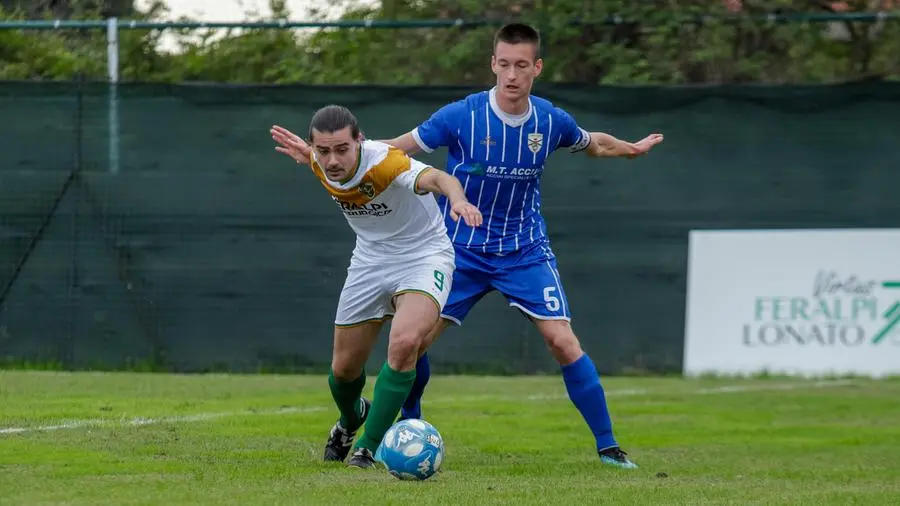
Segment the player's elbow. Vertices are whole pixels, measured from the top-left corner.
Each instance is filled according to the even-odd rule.
[[[587,156],[594,158],[614,156],[610,147],[601,144],[593,143],[585,150]]]
[[[597,132],[593,132],[591,135],[591,141],[586,150],[587,154],[592,157],[603,157],[614,156],[615,146],[611,137],[607,135]]]
[[[452,183],[451,177],[442,171],[434,168],[429,168],[420,176],[417,187],[420,193],[433,193],[446,194],[449,188],[448,184]]]

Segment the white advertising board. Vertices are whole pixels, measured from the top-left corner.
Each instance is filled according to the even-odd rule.
[[[840,229],[836,230],[760,230],[692,231],[689,240],[688,278],[684,362],[684,375],[708,373],[740,375],[762,373],[813,376],[852,374],[875,377],[900,374],[900,229]]]

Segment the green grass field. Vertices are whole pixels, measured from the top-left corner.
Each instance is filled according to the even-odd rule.
[[[425,417],[441,431],[448,451],[441,474],[425,482],[400,482],[383,471],[354,470],[320,461],[325,435],[336,416],[324,377],[28,372],[0,372],[0,502],[3,506],[47,504],[86,505],[179,504],[350,505],[589,504],[815,504],[900,504],[900,381],[845,380],[809,381],[782,379],[739,380],[652,378],[607,378],[605,382],[619,441],[642,468],[633,472],[601,467],[587,430],[557,377],[434,377],[426,397]]]

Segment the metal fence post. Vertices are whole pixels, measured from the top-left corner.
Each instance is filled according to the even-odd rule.
[[[118,174],[119,168],[119,125],[118,102],[119,56],[118,29],[118,20],[115,16],[107,19],[108,70],[109,92],[108,124],[109,130],[109,172]]]

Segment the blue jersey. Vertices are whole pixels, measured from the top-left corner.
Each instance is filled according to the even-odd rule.
[[[455,222],[450,218],[447,199],[441,196],[438,202],[444,215],[448,232],[455,246],[485,253],[506,254],[520,249],[533,243],[546,240],[547,232],[541,213],[540,182],[548,156],[557,149],[568,148],[573,152],[585,149],[590,141],[590,135],[577,125],[572,116],[544,99],[530,96],[528,110],[520,116],[509,115],[498,108],[493,89],[471,95],[441,108],[412,132],[423,151],[430,152],[442,146],[448,148],[447,171],[459,179],[465,190],[468,200],[479,208],[484,217],[484,225],[477,228],[468,227],[462,220]]]

